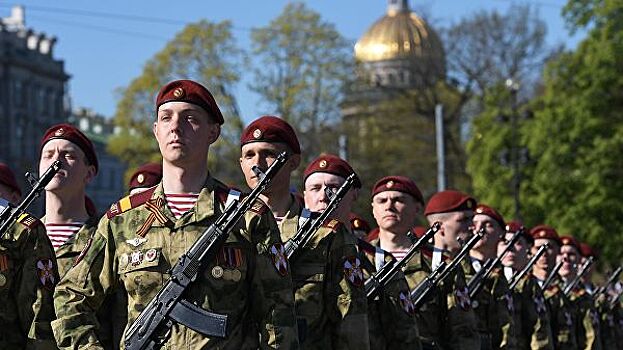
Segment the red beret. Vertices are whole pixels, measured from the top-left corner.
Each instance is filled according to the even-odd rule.
[[[64,139],[73,143],[79,147],[84,153],[90,165],[94,166],[97,174],[98,168],[98,162],[93,143],[91,141],[87,136],[74,126],[69,124],[58,124],[51,127],[45,132],[40,144],[40,153],[47,142],[54,139]]]
[[[423,237],[426,232],[427,232],[427,228],[426,228],[422,226],[416,226],[414,227],[413,227],[412,231],[416,237],[420,238]]]
[[[162,104],[173,101],[185,102],[197,105],[203,108],[217,123],[222,125],[225,122],[223,116],[212,94],[202,85],[194,81],[188,80],[177,80],[168,83],[160,89],[156,99],[156,111]]]
[[[417,186],[414,181],[407,177],[401,176],[386,176],[377,181],[373,187],[372,192],[372,197],[381,192],[386,191],[397,191],[409,194],[417,201],[424,205],[424,200],[422,194]]]
[[[561,246],[564,245],[568,245],[573,246],[578,250],[576,251],[580,252],[580,245],[578,241],[574,237],[566,235],[567,236],[560,236]]]
[[[291,149],[293,153],[297,154],[301,153],[299,141],[294,130],[291,125],[281,118],[273,116],[262,116],[254,121],[245,128],[241,136],[241,145],[253,142],[271,142],[284,143]]]
[[[495,220],[500,226],[501,228],[505,228],[505,223],[504,219],[501,214],[494,209],[486,205],[482,204],[478,204],[475,210],[475,214],[479,214],[488,216]]]
[[[561,239],[556,230],[552,227],[547,225],[542,224],[534,227],[530,230],[530,235],[535,239],[547,239],[552,240],[556,242],[560,245],[562,245]]]
[[[152,187],[156,185],[161,181],[162,177],[162,163],[147,163],[140,166],[132,175],[129,184],[129,190],[136,188],[147,188]]]
[[[426,216],[437,213],[456,212],[454,211],[473,210],[476,206],[476,200],[468,195],[459,191],[449,190],[436,193],[431,197],[426,206],[424,214]]]
[[[534,244],[534,239],[532,235],[527,231],[522,223],[518,221],[511,221],[507,223],[506,222],[505,229],[507,233],[512,233],[514,233],[513,234],[521,230],[522,234],[520,235],[523,236],[530,245]]]
[[[597,258],[597,254],[595,250],[590,246],[587,244],[583,242],[581,242],[579,243],[580,251],[581,255],[586,258],[591,257]]]
[[[349,217],[351,224],[351,229],[354,230],[363,231],[367,234],[371,229],[371,228],[368,222],[358,215],[357,214],[350,212]]]
[[[327,173],[346,178],[355,171],[351,167],[345,160],[331,154],[323,154],[311,162],[304,171],[304,182],[312,174],[318,172]],[[361,188],[361,183],[358,176],[356,175],[355,181],[353,186],[356,188]]]
[[[18,184],[17,183],[15,176],[13,172],[9,167],[9,166],[3,163],[0,163],[0,183],[1,183],[8,187],[12,190],[15,191],[21,196],[21,190]]]
[[[372,229],[367,235],[365,238],[365,241],[370,242],[374,241],[374,240],[378,239],[380,230],[379,230],[378,226],[377,228]]]

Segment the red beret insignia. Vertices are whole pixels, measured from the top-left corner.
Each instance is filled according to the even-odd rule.
[[[177,87],[173,92],[173,96],[176,98],[180,98],[184,96],[184,89],[181,87]]]
[[[407,177],[403,176],[386,176],[377,181],[373,186],[371,196],[374,197],[379,193],[385,191],[396,191],[405,193],[410,195],[418,202],[424,205],[424,200],[422,195],[419,189],[413,180]]]
[[[255,139],[259,139],[262,135],[262,133],[260,129],[256,129],[255,131],[254,129],[253,136]]]
[[[321,160],[319,164],[319,167],[322,168],[326,168],[328,163],[327,162],[326,160]]]
[[[64,133],[64,129],[62,128],[60,128],[53,134],[57,137],[59,137],[63,135]]]
[[[388,181],[386,184],[386,188],[392,188],[394,184],[394,182],[392,181]]]
[[[137,178],[137,182],[140,184],[142,184],[144,182],[145,178],[143,174],[141,173],[142,174],[138,174]]]

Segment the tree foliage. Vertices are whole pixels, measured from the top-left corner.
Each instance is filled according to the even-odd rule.
[[[146,63],[140,76],[136,77],[121,93],[114,118],[119,133],[113,137],[109,143],[108,150],[128,164],[129,172],[139,165],[149,161],[159,161],[160,153],[152,133],[152,126],[155,116],[154,101],[159,88],[171,80],[180,79],[192,79],[204,84],[213,94],[225,118],[220,140],[212,147],[210,154],[210,169],[218,176],[227,181],[238,182],[241,178],[237,160],[239,156],[239,139],[242,128],[242,122],[238,113],[234,97],[231,93],[234,84],[238,82],[240,67],[244,59],[242,51],[236,46],[231,30],[231,23],[227,21],[216,23],[202,20],[196,23],[189,24],[170,41],[165,47]]]
[[[339,121],[340,114],[339,105],[343,83],[352,75],[352,54],[350,45],[335,28],[333,24],[323,21],[319,14],[308,8],[302,3],[294,2],[286,5],[282,13],[265,27],[256,29],[252,34],[253,53],[259,60],[259,64],[254,70],[254,77],[251,88],[261,96],[264,103],[268,105],[270,112],[280,116],[296,127],[303,149],[303,163],[315,157],[322,151],[328,151],[337,144],[336,136],[330,127]]]

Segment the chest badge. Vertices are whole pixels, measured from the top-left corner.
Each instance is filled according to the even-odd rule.
[[[54,271],[52,260],[48,259],[42,259],[37,261],[36,265],[39,279],[43,286],[49,289],[53,289],[55,284]]]
[[[146,242],[147,242],[147,240],[146,238],[138,237],[134,237],[136,238],[126,240],[125,242],[130,245],[136,248]]]

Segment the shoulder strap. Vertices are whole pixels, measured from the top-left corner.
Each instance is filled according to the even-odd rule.
[[[127,196],[123,198],[117,202],[112,204],[110,208],[106,213],[108,220],[116,216],[129,210],[137,207],[147,202],[152,196],[156,189],[157,185],[142,192],[132,195]]]

